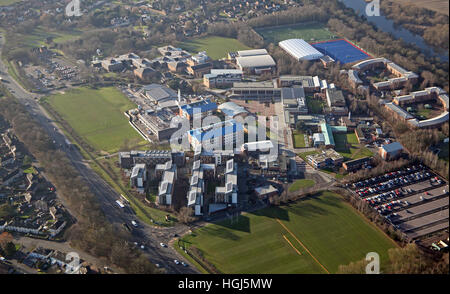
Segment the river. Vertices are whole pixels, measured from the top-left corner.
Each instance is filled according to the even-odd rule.
[[[396,26],[393,20],[391,20],[382,15],[382,11],[380,11],[380,16],[366,16],[366,9],[367,3],[363,0],[338,0],[345,4],[348,8],[352,8],[357,14],[365,16],[368,21],[376,26],[379,30],[390,33],[395,37],[403,40],[407,43],[413,44],[417,46],[426,56],[430,56],[437,57],[443,62],[449,62],[448,50],[442,50],[442,52],[439,52],[432,47],[425,43],[424,39],[420,36],[400,26]]]

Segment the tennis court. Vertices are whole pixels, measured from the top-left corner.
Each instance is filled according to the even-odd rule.
[[[351,63],[366,59],[370,57],[370,55],[354,45],[348,41],[344,39],[337,40],[320,42],[310,44],[322,53],[328,55],[335,60],[343,64]]]

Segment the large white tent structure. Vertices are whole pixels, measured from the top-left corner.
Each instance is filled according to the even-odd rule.
[[[321,58],[323,54],[302,39],[290,39],[279,42],[279,46],[289,54],[298,60],[313,60]]]

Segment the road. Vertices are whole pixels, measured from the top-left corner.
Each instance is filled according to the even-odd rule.
[[[96,173],[91,169],[77,149],[68,147],[66,143],[66,138],[63,133],[38,102],[39,95],[29,92],[24,89],[8,74],[8,70],[2,60],[0,60],[0,74],[4,80],[2,81],[19,102],[24,105],[27,109],[47,132],[54,141],[67,156],[83,178],[88,184],[92,192],[96,195],[107,218],[115,227],[120,227],[124,223],[130,224],[132,220],[138,219],[131,208],[127,209],[122,209],[116,204],[116,200],[122,199],[120,195]],[[165,268],[168,273],[183,274],[199,273],[193,266],[184,267],[180,265],[176,265],[173,261],[175,259],[189,263],[172,248],[161,248],[160,243],[162,242],[167,244],[175,234],[181,235],[190,228],[180,224],[170,228],[165,228],[153,227],[146,224],[140,223],[138,228],[135,228],[130,241],[145,245],[145,252],[153,264],[158,264]],[[0,34],[0,54],[3,47],[4,39]]]

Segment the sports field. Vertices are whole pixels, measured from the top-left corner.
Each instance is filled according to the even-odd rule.
[[[214,59],[220,59],[226,57],[227,53],[235,51],[251,49],[251,48],[243,44],[236,39],[220,37],[216,36],[201,38],[181,43],[179,46],[184,49],[191,53],[197,53],[201,51],[206,51],[208,56]]]
[[[47,100],[51,107],[61,115],[80,137],[81,137],[91,146],[98,151],[104,151],[110,153],[118,151],[125,141],[132,142],[141,143],[145,142],[141,136],[130,126],[126,117],[123,112],[136,106],[125,97],[120,91],[113,87],[95,89],[83,88],[73,89],[66,92],[50,96]]]
[[[337,40],[323,42],[319,42],[311,45],[322,53],[328,55],[335,60],[343,64],[351,63],[366,59],[370,57],[370,55],[354,45],[344,39]]]
[[[346,134],[332,134],[335,140],[336,146],[335,150],[343,156],[345,161],[367,157],[373,156],[373,153],[368,149],[366,147],[360,146],[354,133],[350,133]]]
[[[334,35],[326,29],[325,25],[318,23],[311,23],[307,24],[300,24],[284,26],[274,27],[255,28],[255,31],[259,33],[264,39],[271,43],[277,44],[281,41],[294,38],[303,39],[308,42],[317,41],[322,41],[327,40],[334,39]]]
[[[186,247],[193,246],[201,250],[206,259],[224,273],[243,273],[247,274],[268,273],[335,273],[340,265],[363,259],[370,252],[377,252],[380,256],[382,270],[387,257],[387,250],[397,245],[378,229],[364,219],[338,195],[330,192],[323,192],[317,195],[287,206],[266,208],[255,212],[242,215],[232,224],[229,220],[209,225],[195,231],[182,239]]]
[[[304,188],[308,188],[313,186],[315,185],[315,181],[314,180],[306,179],[298,179],[300,180],[296,180],[289,188],[289,192],[294,192]]]

